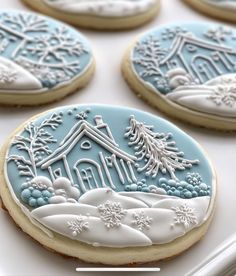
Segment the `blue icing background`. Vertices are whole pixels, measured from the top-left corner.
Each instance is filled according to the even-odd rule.
[[[0,16],[0,57],[12,60],[36,77],[42,84],[46,88],[51,88],[68,81],[76,76],[80,75],[84,69],[88,66],[92,58],[90,45],[85,37],[80,34],[77,30],[63,23],[35,13],[31,13],[12,11],[1,11]]]
[[[72,186],[76,187],[82,194],[90,189],[96,188],[96,180],[99,187],[102,187],[102,178],[107,187],[111,187],[108,177],[101,161],[100,153],[107,158],[106,164],[113,183],[118,191],[139,191],[148,192],[153,185],[166,191],[167,194],[187,198],[210,195],[212,182],[212,169],[203,152],[193,139],[172,124],[156,116],[133,109],[95,105],[79,105],[55,109],[27,125],[26,130],[16,135],[9,150],[6,162],[8,179],[17,197],[27,203],[32,193],[35,198],[45,195],[46,201],[39,201],[38,205],[45,205],[52,194],[52,190],[45,188],[38,190],[32,188],[30,193],[28,184],[35,176],[44,176],[54,181],[58,177],[64,177],[69,178],[65,167],[64,158],[55,160],[62,152],[69,165],[72,179]],[[199,164],[193,164],[192,167],[181,171],[176,168],[175,175],[178,179],[172,179],[169,173],[164,174],[160,172],[154,177],[145,175],[145,171],[138,173],[133,163],[132,167],[136,180],[129,181],[122,167],[122,159],[130,179],[132,177],[127,160],[135,156],[135,146],[129,146],[130,137],[124,137],[131,122],[131,115],[135,116],[136,122],[154,126],[153,133],[172,133],[172,137],[167,141],[175,141],[179,150],[184,152],[184,158],[191,160],[199,160]],[[100,143],[95,141],[94,136],[82,135],[81,125],[87,126],[86,130],[94,134],[100,142],[103,138],[115,149],[116,160],[124,181],[121,180],[115,165],[109,158],[113,153]],[[28,167],[33,170],[29,162],[28,149],[35,150],[34,158],[37,165],[37,171],[34,175],[30,175]],[[66,151],[70,145],[74,145],[71,150]],[[45,150],[36,150],[41,145]],[[82,188],[81,182],[86,187],[86,191]],[[28,204],[36,208],[35,203]],[[43,129],[38,127],[43,123]],[[119,156],[119,150],[123,157]],[[68,140],[68,147],[65,145]],[[58,150],[60,144],[62,148]],[[182,185],[182,189],[177,188]],[[102,177],[98,172],[101,171]],[[77,136],[81,138],[76,140]]]
[[[225,74],[236,72],[236,53],[235,49],[236,43],[236,31],[226,26],[206,23],[180,23],[161,26],[146,33],[140,38],[132,51],[131,56],[133,69],[140,79],[152,87],[155,91],[159,91],[163,94],[167,94],[173,90],[179,85],[190,84],[196,85],[203,84],[209,80]],[[181,72],[176,73],[176,68],[183,68]]]

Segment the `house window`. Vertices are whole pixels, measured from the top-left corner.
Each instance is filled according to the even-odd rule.
[[[80,145],[81,149],[86,150],[88,150],[92,148],[92,147],[91,143],[87,140],[83,142],[82,141],[81,147]]]
[[[55,178],[62,177],[62,173],[60,168],[59,168],[55,170],[54,169],[53,175],[54,173]]]
[[[112,159],[111,157],[105,157],[106,162],[108,166],[108,167],[112,167],[113,166]]]
[[[197,47],[193,45],[188,44],[186,47],[189,52],[196,52],[197,51]]]

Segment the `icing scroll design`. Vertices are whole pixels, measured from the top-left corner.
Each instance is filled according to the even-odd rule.
[[[23,89],[36,90],[40,90],[54,87],[59,84],[67,82],[78,74],[82,69],[80,65],[80,56],[90,54],[78,37],[72,35],[72,33],[67,27],[60,25],[53,27],[47,19],[33,14],[21,13],[1,13],[0,18],[0,52],[1,56],[0,79],[0,88],[4,89],[9,88],[17,90]],[[5,86],[1,85],[4,82]],[[22,85],[23,81],[25,86]],[[8,68],[10,68],[11,74]]]

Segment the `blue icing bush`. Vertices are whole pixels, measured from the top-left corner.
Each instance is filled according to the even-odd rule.
[[[138,183],[133,183],[129,185],[126,185],[125,187],[125,191],[129,191],[132,192],[136,191],[145,192],[150,192],[150,190],[147,184],[146,185],[146,181],[145,179],[141,179],[143,180],[136,182]]]
[[[52,197],[53,194],[46,188],[35,188],[31,186],[30,187],[30,182],[28,182],[22,184],[22,188],[21,197],[22,201],[32,207],[39,207],[48,204],[48,201],[50,197]]]
[[[202,178],[200,174],[198,173],[187,173],[186,178],[185,176],[185,181],[177,181],[172,179],[160,178],[158,182],[158,186],[166,191],[168,195],[175,196],[188,199],[196,197],[205,196],[209,196],[210,194],[210,186],[202,182]]]

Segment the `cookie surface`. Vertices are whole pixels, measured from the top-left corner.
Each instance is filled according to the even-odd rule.
[[[123,29],[135,27],[141,25],[150,20],[159,12],[160,0],[37,0],[33,1],[27,0],[22,0],[28,5],[33,8],[51,16],[58,18],[76,26],[89,27],[97,29]]]
[[[148,32],[141,36],[128,50],[124,58],[122,69],[125,78],[133,90],[134,90],[144,99],[166,113],[180,119],[197,125],[219,129],[230,130],[236,130],[236,77],[235,70],[236,58],[235,43],[236,31],[225,26],[194,23],[187,24],[166,25]]]
[[[202,12],[214,17],[222,19],[227,21],[231,21],[235,22],[236,20],[235,14],[236,10],[236,4],[235,0],[182,0],[187,3],[194,8]]]
[[[50,102],[59,99],[68,94],[83,86],[88,82],[92,75],[94,67],[94,62],[90,46],[88,42],[79,32],[63,23],[32,13],[6,11],[0,13],[0,35],[1,39],[0,46],[0,104],[27,105],[35,105]]]
[[[95,105],[80,105],[58,108],[38,115],[18,128],[2,148],[0,164],[2,170],[0,192],[4,205],[16,223],[29,235],[46,247],[57,252],[87,261],[114,265],[138,262],[143,263],[167,258],[178,254],[190,247],[205,234],[213,214],[216,185],[215,173],[206,155],[194,140],[172,124],[158,117],[133,109]]]

